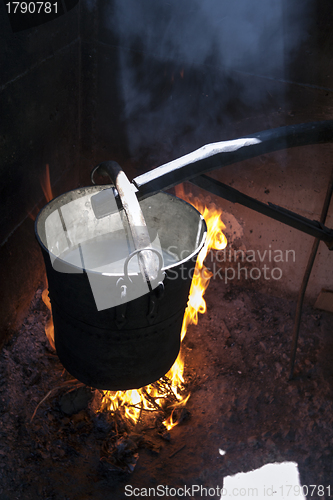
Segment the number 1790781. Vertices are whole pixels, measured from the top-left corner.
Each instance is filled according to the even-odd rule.
[[[37,13],[37,14],[41,13],[50,14],[52,13],[57,14],[58,12],[58,2],[44,2],[40,1],[32,2],[34,1],[26,2],[13,1],[6,3],[6,5],[8,14],[13,14],[17,13],[23,14],[28,13],[32,14]]]

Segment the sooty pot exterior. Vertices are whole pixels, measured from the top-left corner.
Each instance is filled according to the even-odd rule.
[[[167,373],[176,359],[180,348],[180,337],[183,318],[186,307],[197,256],[205,241],[206,227],[204,220],[197,210],[182,200],[165,193],[160,193],[140,202],[148,226],[155,225],[163,249],[172,249],[173,254],[179,256],[178,261],[161,269],[164,273],[163,285],[139,297],[119,305],[101,310],[97,309],[88,275],[84,269],[75,272],[69,267],[66,272],[63,265],[60,273],[56,264],[57,258],[50,251],[45,231],[45,221],[48,215],[61,206],[62,196],[54,200],[41,211],[36,222],[36,234],[41,247],[46,268],[54,325],[55,342],[57,353],[64,367],[76,378],[89,386],[105,390],[125,390],[139,388],[155,381]],[[119,275],[109,276],[111,289],[117,286]],[[130,277],[134,285],[143,279],[140,273],[134,274]],[[101,187],[85,188],[92,194]]]

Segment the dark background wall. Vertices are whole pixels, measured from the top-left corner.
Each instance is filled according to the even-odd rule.
[[[20,317],[20,313],[30,299],[31,292],[44,275],[41,259],[34,237],[34,217],[45,202],[40,182],[48,163],[50,167],[52,187],[55,194],[59,194],[63,189],[76,182],[75,177],[79,158],[80,138],[80,57],[79,14],[78,9],[72,10],[65,15],[41,26],[13,33],[3,4],[1,4],[0,50],[1,80],[0,104],[1,108],[0,134],[1,148],[0,188],[1,192],[0,214],[1,218],[0,243],[1,284],[0,291],[2,337],[6,336]],[[74,177],[69,181],[73,171]]]
[[[210,142],[232,138],[266,128],[315,119],[332,118],[332,12],[330,0],[304,1],[271,0],[264,3],[260,0],[232,2],[158,2],[151,0],[80,0],[76,6],[63,15],[43,25],[16,32],[12,31],[3,2],[0,6],[0,186],[1,194],[0,257],[1,281],[0,294],[2,339],[10,333],[44,272],[40,253],[34,238],[33,217],[46,202],[39,182],[49,163],[53,194],[58,195],[67,190],[90,183],[89,172],[100,161],[111,158],[120,162],[131,177]],[[267,180],[257,176],[258,193]]]

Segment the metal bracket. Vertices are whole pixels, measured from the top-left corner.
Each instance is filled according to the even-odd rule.
[[[204,189],[233,203],[238,203],[249,208],[272,218],[292,227],[324,241],[331,251],[333,248],[333,230],[326,227],[318,221],[312,220],[274,204],[268,202],[268,204],[262,202],[242,193],[239,191],[210,177],[206,175],[201,175],[190,180],[191,183]]]

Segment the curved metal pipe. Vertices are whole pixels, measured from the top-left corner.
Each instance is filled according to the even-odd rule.
[[[292,125],[271,129],[233,140],[219,142],[206,145],[197,150],[154,169],[137,177],[132,181],[138,190],[137,197],[142,199],[158,191],[169,188],[204,173],[264,154],[293,147],[333,142],[333,120],[315,122]]]

